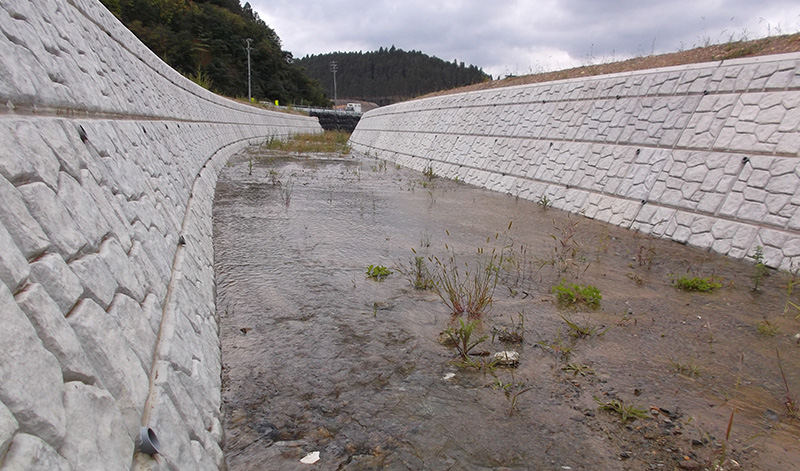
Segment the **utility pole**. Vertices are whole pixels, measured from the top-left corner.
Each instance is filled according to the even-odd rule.
[[[336,77],[337,67],[337,62],[335,61],[331,61],[330,64],[330,68],[333,74],[334,94],[334,106],[336,105],[337,95]]]
[[[248,79],[248,103],[252,102],[251,91],[251,73],[250,52],[251,48],[250,46],[252,39],[250,38],[245,39],[247,44],[246,48],[247,52]]]

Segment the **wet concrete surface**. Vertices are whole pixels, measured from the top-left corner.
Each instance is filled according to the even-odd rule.
[[[233,158],[220,176],[214,207],[215,260],[223,358],[223,392],[226,459],[231,470],[444,470],[588,470],[709,469],[720,461],[725,469],[800,469],[800,428],[785,408],[786,390],[775,355],[778,349],[791,393],[800,395],[800,347],[793,336],[800,332],[797,308],[786,309],[788,274],[770,271],[756,293],[752,291],[754,266],[551,209],[539,204],[445,180],[358,155],[289,155],[254,149]],[[458,322],[434,291],[413,288],[414,257],[420,256],[431,272],[450,255],[471,268],[495,249],[499,279],[490,310],[479,318],[478,333],[490,336],[475,352],[519,351],[518,368],[460,366],[453,348],[440,342],[441,333]],[[603,297],[598,309],[558,303],[550,289],[561,281],[597,286]],[[672,281],[682,276],[715,277],[723,286],[709,294],[677,290]],[[627,420],[598,406],[615,401],[643,410],[649,419]],[[368,265],[384,265],[394,272],[381,282],[366,277]],[[320,453],[316,464],[301,464],[301,459],[315,450]],[[501,341],[509,331],[523,336],[521,344]],[[590,333],[582,337],[566,321]],[[488,357],[474,356],[472,361],[485,364]],[[725,432],[735,409],[729,440]]]

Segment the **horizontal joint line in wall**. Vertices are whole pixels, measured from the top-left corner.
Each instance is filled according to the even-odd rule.
[[[103,120],[120,121],[137,121],[170,122],[196,124],[206,124],[240,126],[250,126],[265,127],[264,122],[244,122],[201,120],[167,116],[160,116],[103,112],[94,112],[74,110],[65,110],[54,108],[41,108],[19,107],[12,111],[8,110],[0,111],[0,119],[6,118],[10,119],[22,117],[57,118],[67,118],[77,120],[88,120],[99,121]],[[289,123],[275,123],[268,126],[278,128],[297,128]]]
[[[732,149],[706,148],[679,146],[662,146],[638,143],[627,143],[585,140],[556,138],[517,136],[490,134],[474,134],[451,132],[439,132],[423,130],[412,131],[398,130],[386,130],[364,129],[358,132],[392,133],[403,134],[422,134],[448,136],[465,136],[492,139],[504,138],[508,139],[551,142],[606,145],[620,147],[631,147],[673,151],[674,150],[697,152],[704,152],[718,154],[726,154],[756,156],[770,156],[794,158],[800,157],[798,154],[794,154],[779,152],[756,152]]]

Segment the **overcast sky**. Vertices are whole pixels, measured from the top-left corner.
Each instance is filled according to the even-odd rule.
[[[249,0],[252,7],[283,41],[283,48],[299,59],[305,55],[342,51],[371,51],[392,46],[406,50],[416,50],[449,61],[457,60],[478,66],[495,77],[555,70],[650,54],[670,52],[745,37],[749,39],[800,31],[800,0],[762,0],[414,0]]]

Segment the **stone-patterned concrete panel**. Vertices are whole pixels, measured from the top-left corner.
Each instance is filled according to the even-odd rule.
[[[79,381],[89,384],[96,384],[96,374],[88,359],[78,338],[65,318],[59,307],[40,284],[35,283],[26,287],[26,289],[15,296],[16,302],[28,317],[44,347],[58,359],[64,381]]]
[[[36,221],[31,215],[26,207],[21,193],[10,183],[4,178],[0,176],[0,199],[3,203],[0,207],[0,221],[6,229],[17,247],[25,257],[32,258],[44,252],[50,245],[47,236]]]
[[[19,425],[13,415],[4,404],[0,403],[0,456],[4,456],[6,453],[13,439],[15,434],[19,428]]]
[[[15,436],[13,441],[10,445],[3,461],[2,466],[3,471],[23,471],[32,469],[54,471],[72,471],[76,469],[70,463],[67,459],[60,455],[58,451],[46,442],[38,437],[30,434],[20,433]]]
[[[738,156],[704,152],[675,150],[671,152],[668,160],[649,193],[649,202],[710,214],[716,214],[737,179],[742,167]]]
[[[17,291],[24,283],[28,278],[30,274],[30,267],[25,257],[15,244],[13,239],[10,234],[1,223],[0,226],[0,281],[13,291]]]
[[[788,104],[795,111],[800,91],[784,91],[776,92],[743,94],[739,97],[713,145],[714,149],[723,149],[737,151],[761,153],[777,153],[799,155],[797,143],[800,138],[800,122],[796,121],[798,115],[796,111],[789,114]]]
[[[11,411],[19,425],[20,431],[38,436],[53,447],[58,448],[63,443],[65,432],[65,415],[61,395],[62,374],[57,359],[45,349],[36,332],[26,316],[17,305],[12,295],[4,284],[0,284],[0,312],[3,312],[4,325],[0,332],[0,342],[3,346],[4,359],[0,364],[0,401]]]
[[[97,469],[127,471],[130,467],[135,443],[133,438],[129,432],[130,428],[120,412],[120,407],[112,396],[105,390],[78,382],[69,382],[64,385],[64,403],[67,413],[67,435],[60,452],[76,469]]]

